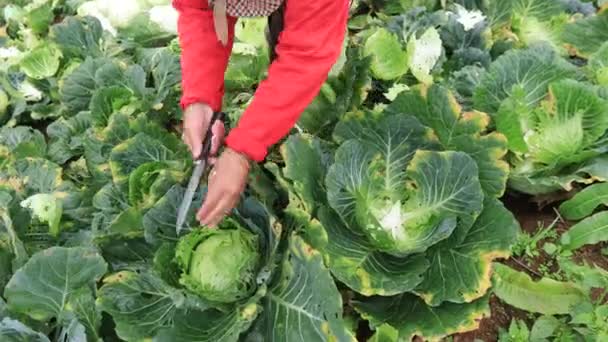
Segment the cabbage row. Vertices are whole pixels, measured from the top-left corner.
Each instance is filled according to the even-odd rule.
[[[206,194],[204,184],[196,194],[184,235],[175,234],[176,214],[193,167],[187,149],[180,139],[180,49],[176,34],[176,14],[167,0],[94,1],[74,0],[11,0],[0,8],[0,341],[356,341],[361,321],[371,326],[377,340],[404,341],[416,336],[431,341],[476,329],[481,319],[490,315],[493,270],[506,271],[494,262],[509,258],[521,227],[501,200],[507,191],[544,196],[598,182],[579,196],[594,194],[608,177],[607,141],[608,131],[608,21],[605,3],[558,0],[459,1],[353,1],[349,30],[341,56],[313,103],[307,108],[291,134],[273,149],[265,163],[255,167],[239,206],[213,231],[197,225],[193,214]],[[238,23],[234,48],[226,75],[225,109],[235,122],[252,97],[268,66],[268,51],[264,38],[265,20],[249,19]],[[577,243],[579,229],[565,246],[606,240],[603,236]],[[576,201],[564,210],[582,219],[579,208]]]

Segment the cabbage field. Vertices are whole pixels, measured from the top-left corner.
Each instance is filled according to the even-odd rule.
[[[176,12],[167,0],[0,0],[0,341],[30,342],[169,341],[187,342],[440,341],[608,341],[608,0],[353,0],[344,48],[317,97],[302,115],[293,131],[271,150],[265,162],[254,166],[238,207],[215,230],[200,227],[193,216],[205,195],[205,181],[197,192],[183,233],[176,234],[177,211],[194,166],[181,134],[181,67]],[[237,23],[236,40],[226,76],[224,109],[234,125],[265,77],[269,62],[265,19],[245,19]]]

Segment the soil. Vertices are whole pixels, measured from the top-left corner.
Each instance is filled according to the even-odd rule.
[[[497,341],[498,332],[501,327],[507,329],[512,319],[527,320],[529,315],[525,311],[519,310],[504,303],[494,296],[492,295],[490,298],[491,315],[480,322],[479,329],[468,333],[460,334],[453,336],[453,342],[470,342],[479,341],[488,342]]]

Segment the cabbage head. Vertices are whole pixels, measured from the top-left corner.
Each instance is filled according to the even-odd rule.
[[[176,252],[177,261],[181,269],[180,283],[189,290],[211,301],[223,303],[235,302],[250,295],[254,287],[255,276],[260,258],[258,250],[259,244],[258,236],[240,226],[235,220],[228,218],[220,225],[219,229],[198,229],[180,239]]]

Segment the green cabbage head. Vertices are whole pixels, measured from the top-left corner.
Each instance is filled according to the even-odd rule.
[[[258,236],[243,228],[235,220],[228,218],[216,229],[198,229],[180,239],[176,252],[176,258],[182,272],[179,282],[189,290],[207,299],[215,302],[226,303],[237,301],[250,295],[254,285],[255,276],[260,258]]]

